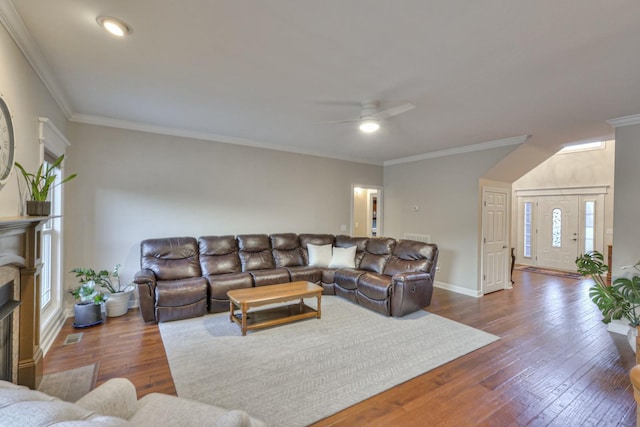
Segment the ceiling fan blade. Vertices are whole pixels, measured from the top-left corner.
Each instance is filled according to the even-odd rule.
[[[404,104],[381,111],[374,114],[373,117],[377,119],[384,119],[389,118],[393,116],[398,115],[411,110],[415,108],[415,105],[409,103]]]
[[[332,124],[349,123],[358,122],[361,120],[359,119],[349,119],[347,120],[341,120],[327,121],[323,121],[313,122],[316,124]]]

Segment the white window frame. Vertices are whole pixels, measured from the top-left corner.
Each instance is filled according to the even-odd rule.
[[[51,239],[51,259],[41,258],[44,263],[48,263],[47,267],[42,269],[42,274],[50,273],[51,297],[49,302],[40,308],[40,326],[41,346],[44,354],[46,354],[63,325],[65,319],[63,303],[64,299],[63,280],[63,225],[61,217],[63,213],[64,186],[58,186],[53,190],[55,194],[52,203],[52,217],[42,229]],[[70,144],[66,137],[61,133],[48,118],[39,118],[40,164],[45,160],[45,150],[56,158],[66,153],[66,149]],[[60,167],[59,179],[64,176],[64,162]],[[42,258],[46,253],[41,253]]]

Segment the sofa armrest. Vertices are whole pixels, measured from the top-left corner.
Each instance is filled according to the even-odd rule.
[[[422,272],[407,272],[405,273],[401,273],[395,274],[392,278],[393,282],[406,282],[431,279],[430,273]]]
[[[133,282],[137,284],[146,284],[151,283],[154,287],[156,282],[156,277],[153,271],[149,269],[143,269],[139,271],[134,275],[134,277]]]
[[[155,299],[156,277],[152,270],[144,269],[137,272],[134,277],[133,282],[137,285],[140,305],[140,309],[144,322],[150,322],[155,321]]]
[[[84,408],[95,412],[102,415],[113,416],[129,420],[138,410],[137,396],[135,387],[128,379],[122,378],[113,378],[88,393],[77,401],[76,404]]]
[[[430,304],[433,291],[433,279],[431,273],[421,272],[406,272],[396,274],[392,276],[391,301],[391,315],[395,317],[400,317],[405,315],[422,309]]]

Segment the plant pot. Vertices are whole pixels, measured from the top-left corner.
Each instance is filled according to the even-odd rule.
[[[627,334],[627,338],[628,342],[632,349],[635,354],[636,352],[636,341],[638,334],[638,330],[636,327],[630,326],[629,327]]]
[[[92,302],[86,302],[84,303],[76,303],[74,306],[74,312],[75,320],[73,324],[74,328],[83,328],[93,326],[104,322],[102,304],[97,305]]]
[[[129,302],[131,295],[133,291],[129,289],[128,291],[116,293],[112,293],[108,294],[108,298],[105,304],[106,306],[106,313],[108,317],[116,317],[121,316],[127,313],[129,306]]]
[[[26,202],[26,214],[29,216],[49,216],[51,212],[51,201],[36,201],[30,200]]]

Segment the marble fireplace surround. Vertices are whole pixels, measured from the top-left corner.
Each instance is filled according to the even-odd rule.
[[[34,389],[38,386],[42,378],[43,364],[43,355],[40,343],[40,314],[39,305],[41,262],[39,257],[41,230],[48,217],[21,217],[0,217],[0,287],[13,281],[14,285],[14,299],[20,301],[22,305],[13,313],[12,360],[12,382],[24,385]]]

